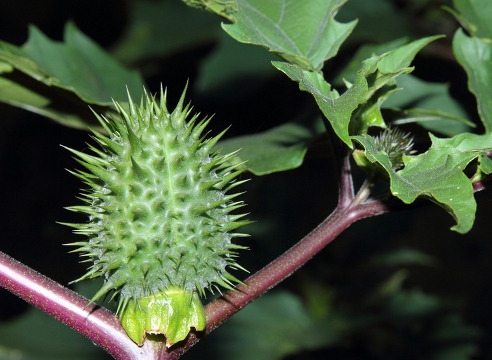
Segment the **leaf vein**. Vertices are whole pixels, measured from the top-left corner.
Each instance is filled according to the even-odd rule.
[[[283,36],[285,41],[289,44],[296,53],[301,56],[303,55],[300,50],[280,25],[276,23],[259,10],[247,2],[242,5],[252,13],[255,14],[271,25]],[[289,50],[283,46],[270,40],[261,30],[256,28],[255,24],[256,22],[252,20],[254,16],[245,16],[250,24],[252,29],[255,29],[257,34],[264,39],[265,43],[269,44],[272,49],[278,48],[283,51],[288,52]],[[285,5],[284,1],[282,5]]]

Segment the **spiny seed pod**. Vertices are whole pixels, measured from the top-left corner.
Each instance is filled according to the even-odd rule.
[[[414,154],[416,150],[413,150],[413,139],[410,133],[406,133],[398,128],[389,128],[382,131],[374,140],[375,146],[377,150],[386,152],[394,170],[404,167],[403,156]]]
[[[230,290],[238,281],[227,269],[243,269],[235,262],[236,251],[245,247],[231,243],[232,238],[247,236],[233,231],[249,222],[241,219],[245,214],[236,215],[231,212],[243,206],[243,202],[232,200],[240,194],[227,194],[232,189],[243,182],[236,179],[242,171],[242,164],[230,164],[236,152],[224,155],[212,149],[224,133],[208,139],[203,133],[210,119],[198,121],[198,114],[190,118],[190,105],[183,106],[186,89],[172,113],[167,108],[166,93],[161,90],[160,102],[146,93],[140,105],[134,104],[130,96],[128,108],[115,101],[118,116],[109,119],[95,114],[108,136],[93,131],[93,138],[100,148],[89,145],[92,155],[69,149],[87,170],[72,172],[90,187],[81,194],[86,205],[71,207],[67,209],[89,215],[88,223],[66,224],[75,228],[75,232],[88,236],[88,241],[72,243],[91,265],[85,275],[76,281],[103,276],[104,284],[91,301],[113,292],[119,299],[118,313],[129,336],[139,345],[143,344],[146,333],[163,333],[169,346],[185,338],[192,327],[202,331],[205,326],[204,310],[197,294],[204,295],[206,289],[220,285]]]

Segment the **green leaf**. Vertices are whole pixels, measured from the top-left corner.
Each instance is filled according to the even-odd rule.
[[[429,43],[443,37],[438,35],[420,39],[392,50],[379,56],[372,57],[363,62],[363,65],[357,76],[362,76],[367,77],[372,74],[374,74],[373,79],[369,79],[370,91],[371,95],[377,90],[394,79],[398,76],[412,71],[414,69],[409,67],[414,58],[419,51]]]
[[[492,24],[490,20],[492,17],[492,3],[488,0],[454,0],[453,4],[458,13],[452,10],[451,11],[471,35],[492,40]]]
[[[358,76],[355,82],[341,97],[336,90],[331,90],[331,85],[324,80],[321,74],[305,70],[291,64],[278,62],[273,62],[273,65],[283,72],[293,80],[299,82],[299,88],[303,91],[311,93],[314,97],[318,105],[340,139],[345,142],[348,146],[352,147],[352,143],[350,137],[348,128],[353,111],[364,101],[364,97],[368,92],[368,87],[366,79],[362,76]]]
[[[487,156],[486,154],[482,154],[479,159],[479,170],[485,174],[489,174],[492,173],[492,159]]]
[[[397,92],[389,99],[384,103],[383,108],[390,109],[395,113],[391,116],[395,119],[392,123],[395,125],[399,125],[411,122],[416,122],[421,126],[428,130],[448,136],[453,136],[464,132],[468,132],[477,125],[464,118],[468,115],[457,101],[453,99],[449,92],[448,84],[426,82],[408,74],[400,76],[396,79],[397,85],[401,90]]]
[[[206,10],[217,14],[224,17],[230,21],[233,21],[234,19],[232,15],[237,12],[237,5],[235,1],[223,0],[183,0],[187,5],[193,7]]]
[[[303,69],[318,71],[322,68],[324,61],[336,55],[340,46],[356,25],[356,21],[344,24],[337,22],[334,17],[339,9],[347,0],[324,0],[294,1],[272,0],[268,1],[260,0],[237,0],[238,12],[233,14],[234,24],[222,24],[223,29],[231,36],[239,42],[261,45],[278,54],[289,62],[297,65]]]
[[[492,131],[492,98],[490,95],[492,92],[492,68],[490,65],[492,61],[492,44],[491,40],[485,41],[476,37],[470,37],[464,34],[463,30],[459,29],[456,33],[453,39],[453,50],[457,60],[465,70],[468,76],[468,89],[475,95],[477,102],[478,112],[487,132]]]
[[[440,36],[429,38],[423,38],[412,42],[406,45],[402,46],[390,51],[387,56],[382,57],[378,66],[379,71],[383,73],[393,73],[401,69],[410,65],[413,59],[418,52],[426,45],[430,42],[440,37]]]
[[[143,93],[143,82],[138,73],[124,69],[102,49],[69,23],[65,30],[65,43],[54,42],[46,37],[34,26],[30,27],[29,41],[21,48],[0,41],[0,97],[0,101],[46,116],[65,125],[81,128],[95,125],[94,117],[87,105],[88,102],[96,112],[108,114],[113,106],[112,99],[126,98],[126,88],[137,93]]]
[[[429,110],[417,108],[399,111],[395,111],[397,119],[391,123],[394,125],[401,125],[415,122],[427,129],[447,136],[452,136],[469,131],[471,127],[475,127],[475,125],[468,120],[439,110]]]
[[[396,87],[395,78],[401,74],[405,74],[413,70],[409,65],[418,51],[428,43],[441,36],[434,36],[415,41],[379,56],[374,56],[364,61],[355,78],[355,82],[340,96],[336,90],[332,90],[330,84],[325,81],[321,74],[302,69],[294,65],[273,61],[273,65],[283,72],[293,80],[299,82],[300,89],[313,95],[318,105],[340,139],[352,148],[352,142],[350,136],[364,133],[369,126],[376,125],[383,126],[381,117],[377,115],[381,102],[379,98],[385,99]],[[353,112],[362,105],[357,114]],[[349,124],[354,117],[354,124]],[[369,116],[376,112],[376,116]]]
[[[403,74],[395,78],[398,91],[390,90],[378,96],[377,101],[373,101],[366,105],[364,112],[370,111],[373,115],[373,120],[377,117],[382,118],[380,108],[386,109],[397,108],[392,110],[392,117],[397,119],[391,123],[396,125],[415,121],[428,130],[449,136],[453,136],[461,133],[470,131],[470,127],[476,127],[473,123],[465,119],[466,113],[458,102],[449,95],[448,84],[432,83],[421,80],[409,74]],[[334,84],[341,85],[345,81],[354,81],[361,63],[364,59],[376,55],[381,55],[407,43],[403,37],[387,43],[365,45],[361,46],[351,60],[334,80]],[[370,124],[370,119],[365,119],[361,124]],[[372,125],[378,125],[374,120]]]
[[[371,57],[375,56],[379,56],[383,54],[391,51],[401,46],[403,46],[409,41],[405,38],[399,38],[386,43],[378,44],[366,44],[361,46],[353,56],[350,61],[337,75],[332,84],[338,85],[342,85],[344,80],[349,80],[347,81],[353,82],[360,68],[361,63],[365,60]]]
[[[432,145],[428,151],[422,154],[405,158],[405,167],[398,171],[393,170],[387,154],[383,151],[379,151],[375,148],[374,139],[368,135],[354,136],[353,139],[359,142],[365,149],[365,155],[370,162],[380,164],[388,174],[390,178],[392,194],[408,204],[413,202],[419,197],[426,197],[440,205],[454,217],[457,223],[452,229],[461,233],[466,233],[472,228],[475,216],[476,204],[473,194],[473,188],[470,181],[463,171],[470,162],[492,148],[492,134],[480,135],[465,133],[449,139],[439,139],[430,134]]]
[[[77,29],[73,23],[68,23],[65,29],[63,45],[49,39],[33,26],[30,27],[29,41],[23,46],[23,53],[48,75],[37,80],[56,86],[76,92],[84,101],[104,105],[110,104],[113,98],[119,100],[127,97],[125,86],[132,93],[142,94],[143,81],[137,72],[128,70],[119,65],[113,58]]]
[[[239,147],[241,150],[233,161],[241,162],[246,160],[247,170],[256,175],[264,175],[276,172],[288,170],[299,167],[302,163],[305,155],[309,146],[316,137],[325,131],[320,117],[306,118],[304,123],[290,123],[284,124],[259,134],[240,136],[219,142],[218,147],[221,148],[223,153],[228,153],[237,150]]]
[[[393,124],[401,124],[409,122],[416,122],[428,130],[449,136],[453,136],[465,132],[469,132],[471,127],[476,127],[473,123],[465,119],[466,113],[459,103],[449,94],[449,88],[448,84],[426,82],[415,77],[410,74],[402,74],[395,79],[399,91],[392,91],[390,97],[386,96],[384,104],[380,104],[383,109],[397,108],[393,117],[397,119]],[[351,60],[333,82],[338,85],[343,84],[343,80],[354,81],[361,62],[368,57],[375,55],[380,55],[405,44],[405,38],[400,38],[384,44],[368,45],[361,46]],[[372,102],[372,108],[376,111],[376,103]]]
[[[468,77],[468,88],[475,95],[477,102],[478,112],[487,132],[492,131],[492,100],[490,96],[492,88],[492,69],[489,67],[492,60],[492,26],[490,22],[492,15],[492,2],[485,0],[455,0],[453,3],[458,12],[451,11],[469,32],[473,37],[465,35],[462,29],[458,29],[453,39],[453,50],[457,60],[467,73]]]
[[[29,39],[22,49],[0,41],[0,60],[9,64],[14,68],[49,86],[54,86],[74,92],[83,100],[89,103],[107,105],[112,103],[112,98],[126,97],[125,85],[132,91],[142,93],[143,83],[138,73],[124,69],[96,44],[80,32],[72,23],[68,23],[65,30],[65,43],[58,43],[47,38],[34,26],[30,27]]]
[[[55,88],[39,84],[39,86],[32,87],[32,80],[26,75],[20,72],[12,69],[12,73],[7,74],[7,71],[0,75],[0,101],[47,117],[63,125],[81,129],[85,129],[89,126],[96,129],[100,126],[95,119],[87,104],[83,102],[73,93],[63,91],[63,95]],[[93,106],[94,110],[108,115],[110,109],[97,106]],[[61,96],[63,96],[63,102],[59,101]]]

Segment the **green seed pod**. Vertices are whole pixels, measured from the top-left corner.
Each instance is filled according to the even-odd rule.
[[[219,285],[231,290],[238,281],[227,269],[243,269],[235,262],[236,251],[245,247],[231,243],[232,238],[246,236],[233,230],[250,222],[240,219],[244,216],[231,213],[245,204],[232,200],[240,194],[229,194],[230,190],[245,181],[236,181],[243,168],[242,164],[230,164],[236,152],[224,155],[212,149],[223,134],[208,139],[203,133],[210,119],[199,120],[197,115],[190,118],[190,105],[184,106],[184,92],[177,106],[172,112],[168,111],[165,92],[161,91],[160,101],[146,94],[140,105],[134,104],[130,96],[128,108],[115,101],[118,116],[110,119],[95,115],[109,136],[93,131],[93,138],[100,147],[89,145],[92,156],[69,148],[86,170],[72,172],[91,188],[81,193],[86,205],[71,207],[67,209],[89,215],[89,222],[79,224],[66,224],[75,228],[75,232],[88,236],[88,241],[73,243],[91,265],[85,275],[76,281],[103,276],[105,283],[90,301],[94,301],[111,292],[119,298],[118,313],[129,336],[139,345],[143,343],[146,333],[164,333],[168,346],[185,338],[191,327],[203,331],[205,324],[203,308],[197,296]]]
[[[416,153],[413,149],[414,144],[412,134],[404,132],[398,128],[389,128],[384,130],[383,130],[379,136],[375,137],[375,146],[377,150],[386,152],[387,153],[392,166],[396,170],[401,168],[404,166],[403,157]]]

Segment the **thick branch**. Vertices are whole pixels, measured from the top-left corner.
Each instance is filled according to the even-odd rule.
[[[5,254],[0,251],[0,285],[46,313],[82,334],[101,347],[115,358],[123,360],[155,359],[155,351],[149,342],[140,348],[130,340],[121,326],[118,318],[111,312],[94,304],[87,306],[89,300],[51,280]]]
[[[142,347],[138,347],[129,339],[116,316],[107,310],[93,305],[87,306],[89,300],[49,279],[5,254],[0,251],[0,285],[51,316],[78,331],[117,359],[125,360],[150,359],[164,360],[177,359],[200,339],[192,332],[184,345],[166,350],[163,344],[146,341]],[[238,286],[237,291],[229,291],[206,307],[207,327],[204,333],[208,334],[235,313],[289,276],[332,241],[351,224],[361,219],[382,214],[390,211],[385,200],[365,200],[368,195],[367,189],[364,185],[354,198],[348,159],[347,157],[342,166],[339,203],[333,213],[321,224],[297,244],[264,268],[247,279],[244,285]],[[473,183],[475,191],[483,190],[491,184],[487,181]]]
[[[328,218],[302,240],[264,268],[245,280],[245,285],[239,285],[236,291],[230,291],[206,306],[205,310],[207,319],[207,327],[204,334],[209,333],[238,311],[292,274],[337,237],[342,232],[353,223],[361,219],[382,214],[390,211],[382,201],[365,201],[359,198],[359,193],[348,206],[339,205]],[[177,359],[200,339],[194,334],[190,334],[186,344],[165,355],[162,359]],[[351,182],[344,181],[345,186],[352,186]],[[342,197],[342,202],[346,204],[346,198]],[[349,191],[345,191],[345,195],[349,195]],[[365,187],[362,191],[366,191]]]
[[[365,213],[359,213],[350,209],[341,209],[337,208],[324,222],[298,243],[278,258],[246,280],[244,285],[237,286],[237,291],[230,291],[206,307],[207,320],[207,331],[211,331],[218,326],[225,320],[255,299],[260,296],[286,278],[303,265],[332,241],[351,224],[364,217]]]

